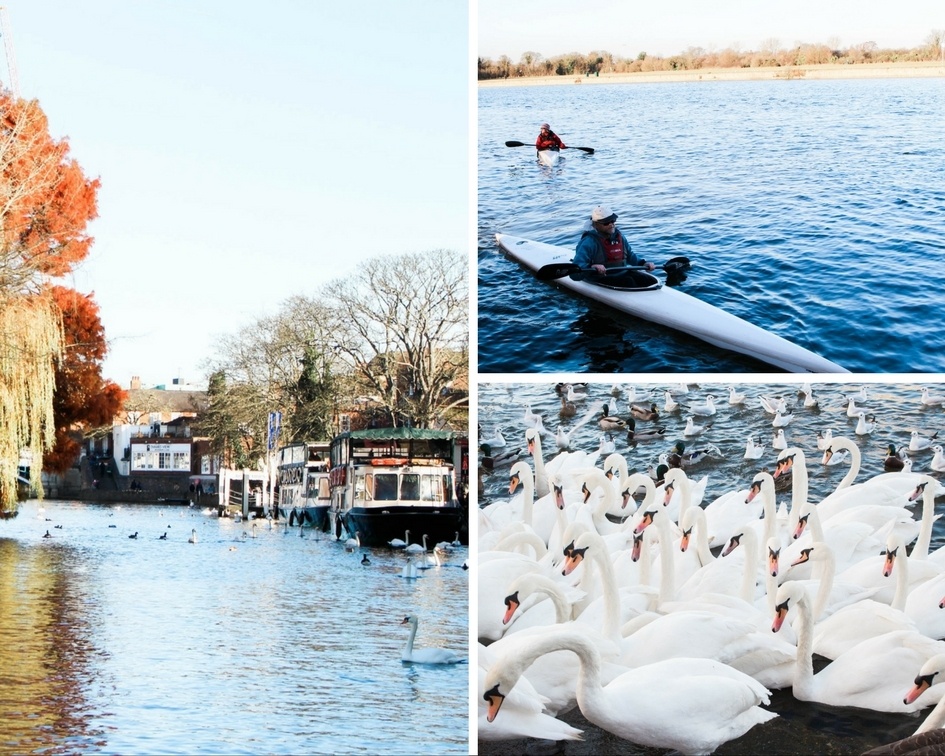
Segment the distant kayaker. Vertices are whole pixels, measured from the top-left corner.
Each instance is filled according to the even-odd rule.
[[[583,268],[595,270],[599,275],[605,275],[607,268],[630,266],[642,266],[651,271],[655,269],[655,264],[644,260],[633,253],[630,246],[622,232],[616,228],[616,220],[618,216],[605,206],[597,206],[592,211],[589,219],[585,224],[582,235],[577,247],[573,262]]]
[[[540,133],[536,141],[536,149],[539,151],[548,150],[550,149],[555,151],[567,148],[563,142],[551,129],[548,123],[543,123],[540,127]]]

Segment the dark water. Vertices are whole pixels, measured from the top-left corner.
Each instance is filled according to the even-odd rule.
[[[537,280],[499,253],[493,235],[502,232],[574,248],[582,222],[596,204],[610,204],[635,251],[654,262],[686,254],[695,264],[682,290],[811,349],[856,373],[945,372],[945,334],[935,313],[942,308],[945,279],[945,117],[945,88],[939,79],[851,81],[789,81],[487,88],[479,89],[478,180],[478,363],[481,372],[770,372],[770,368],[653,325],[613,313]],[[539,167],[531,147],[506,148],[506,139],[532,143],[541,122],[547,120],[569,145],[595,147],[594,156],[570,149],[556,168]]]
[[[637,422],[638,431],[662,425],[667,429],[663,439],[629,444],[624,434],[614,434],[615,448],[627,458],[630,473],[655,467],[660,453],[666,452],[678,438],[691,449],[713,443],[724,456],[711,456],[688,471],[694,479],[709,475],[704,502],[708,502],[727,491],[745,486],[763,466],[772,471],[779,451],[772,449],[772,416],[762,410],[759,396],[782,396],[795,417],[785,429],[787,443],[805,450],[810,476],[810,500],[829,494],[846,473],[849,465],[822,466],[816,436],[826,430],[856,440],[863,458],[858,483],[882,472],[887,443],[908,447],[912,430],[945,437],[945,410],[921,405],[921,383],[890,382],[874,377],[868,382],[813,382],[818,409],[804,408],[800,382],[689,383],[689,394],[676,399],[684,406],[703,402],[707,393],[716,396],[717,414],[705,420],[712,426],[696,439],[684,439],[686,412],[663,413],[658,423]],[[930,710],[901,715],[796,702],[789,690],[775,691],[769,708],[781,716],[718,748],[718,754],[853,754],[910,735]],[[601,432],[595,419],[578,428],[586,407],[605,400],[612,411],[626,418],[629,387],[650,392],[660,410],[664,405],[663,390],[678,387],[678,383],[629,382],[625,378],[613,383],[594,382],[574,418],[559,418],[560,400],[551,381],[503,383],[488,382],[479,384],[478,415],[483,437],[493,437],[497,427],[507,439],[506,451],[520,450],[524,459],[524,404],[543,415],[547,435],[542,438],[546,463],[556,455],[555,434],[559,424],[572,434],[572,449],[588,451],[598,450]],[[654,754],[662,751],[642,748],[596,728],[575,711],[561,718],[585,731],[584,742],[568,742],[558,750],[567,754]],[[508,498],[508,475],[514,456],[482,474],[482,504]],[[868,400],[855,402],[875,417],[876,429],[868,437],[854,434],[856,421],[846,416],[847,396],[859,393],[865,387]],[[484,756],[540,752],[543,747],[533,741],[479,742],[479,753]],[[751,462],[743,458],[748,434],[767,445],[763,458]],[[914,471],[927,473],[942,481],[944,474],[930,471],[931,451],[913,453]],[[940,518],[933,527],[932,549],[945,545],[945,525]],[[731,407],[727,402],[730,385],[748,396],[743,407]],[[944,384],[933,384],[929,393],[945,394]],[[945,511],[939,499],[937,514]],[[921,517],[921,505],[914,514]]]
[[[445,667],[404,664],[399,659],[408,631],[400,622],[408,612],[420,617],[416,646],[442,646],[464,652],[467,647],[467,572],[460,569],[466,549],[456,549],[445,566],[424,570],[416,581],[400,578],[404,555],[385,549],[365,549],[370,565],[335,541],[297,530],[209,517],[186,507],[131,506],[107,507],[74,503],[29,501],[16,519],[0,524],[0,753],[83,754],[175,754],[466,753],[468,748],[468,664]],[[187,543],[192,529],[197,529],[198,543]]]

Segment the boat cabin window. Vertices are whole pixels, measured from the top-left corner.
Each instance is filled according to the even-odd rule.
[[[374,474],[374,499],[382,501],[392,501],[397,500],[398,496],[397,474],[384,474]]]

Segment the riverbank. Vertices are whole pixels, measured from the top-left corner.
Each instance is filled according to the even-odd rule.
[[[479,81],[479,87],[514,86],[539,86],[662,83],[705,81],[740,81],[780,79],[789,80],[857,79],[870,78],[918,78],[945,77],[945,62],[928,62],[891,63],[854,65],[843,65],[837,64],[779,67],[747,68],[713,68],[690,70],[662,71],[627,73],[604,73],[597,76],[554,76],[499,79]]]

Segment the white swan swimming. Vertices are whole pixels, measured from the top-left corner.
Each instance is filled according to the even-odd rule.
[[[190,543],[196,544],[198,542],[198,538],[196,529],[192,529],[191,535],[188,540],[189,544]]]
[[[496,722],[505,701],[526,669],[540,656],[559,650],[574,651],[580,661],[580,675],[577,688],[577,701],[584,717],[597,726],[638,745],[674,749],[683,754],[710,754],[723,743],[741,736],[753,727],[778,716],[760,707],[770,701],[767,689],[750,677],[714,660],[682,658],[642,666],[619,675],[604,686],[601,682],[601,655],[596,645],[580,632],[552,629],[541,635],[509,638],[502,654],[496,657],[483,682],[484,695],[488,704],[487,722]]]
[[[418,618],[413,615],[406,615],[400,624],[410,624],[410,633],[401,657],[403,662],[430,664],[454,664],[466,661],[466,659],[452,650],[440,648],[414,648],[414,642],[418,626]]]
[[[408,579],[416,579],[418,576],[416,565],[412,561],[412,560],[409,556],[402,569],[401,577]]]
[[[544,698],[525,677],[520,678],[519,682],[506,698],[503,707],[503,715],[498,722],[488,722],[488,706],[486,702],[484,684],[487,666],[483,664],[489,653],[489,647],[479,646],[479,656],[478,737],[479,741],[501,741],[525,738],[550,739],[557,741],[582,739],[582,731],[544,712]]]
[[[797,608],[796,626],[798,641],[793,693],[798,700],[821,703],[834,706],[849,706],[887,712],[917,711],[930,704],[934,697],[907,704],[903,702],[902,691],[908,689],[914,678],[916,669],[921,667],[929,658],[945,651],[945,642],[932,640],[912,631],[896,631],[865,640],[857,644],[815,674],[813,668],[813,621],[809,606],[809,597],[804,587],[793,581],[788,581],[779,588],[776,600],[777,608],[772,627],[775,632],[779,630],[792,606]]]

